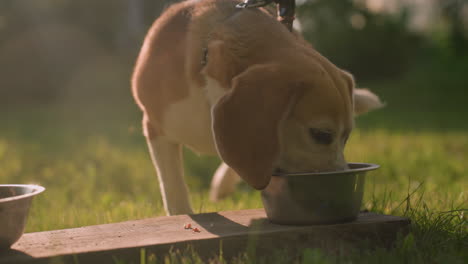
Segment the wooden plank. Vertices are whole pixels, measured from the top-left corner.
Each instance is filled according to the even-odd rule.
[[[68,229],[24,234],[20,240],[9,250],[0,253],[0,264],[9,263],[46,263],[52,258],[59,256],[65,259],[87,263],[91,261],[102,263],[114,263],[114,258],[125,260],[138,260],[140,255],[140,249],[145,248],[146,252],[159,255],[167,253],[170,248],[182,249],[191,244],[200,255],[208,257],[219,252],[220,241],[222,240],[224,256],[232,256],[245,250],[247,245],[254,243],[259,254],[278,248],[292,247],[296,249],[306,247],[318,247],[328,250],[342,249],[344,245],[357,245],[365,238],[374,245],[388,246],[393,242],[398,232],[408,232],[410,220],[406,218],[370,213],[361,213],[357,220],[350,223],[331,225],[295,226],[276,225],[269,223],[263,209],[253,209],[249,210],[231,211],[215,213],[161,217]],[[184,223],[189,223],[200,229],[199,233],[184,229]]]

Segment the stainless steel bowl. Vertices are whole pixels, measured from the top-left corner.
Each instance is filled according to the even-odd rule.
[[[8,248],[20,238],[24,231],[31,202],[34,196],[44,191],[44,187],[33,185],[7,184],[9,185],[0,185],[0,248]]]
[[[297,225],[320,224],[329,224],[346,222],[355,220],[359,213],[363,195],[365,178],[365,174],[369,171],[379,168],[380,165],[364,163],[348,163],[349,169],[341,171],[326,172],[318,173],[293,173],[273,175],[269,184],[262,192],[262,199],[267,216],[271,222],[279,224]]]

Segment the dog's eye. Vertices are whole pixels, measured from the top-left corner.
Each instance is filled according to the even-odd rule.
[[[311,136],[317,143],[327,145],[331,144],[333,141],[333,135],[331,132],[317,129],[311,128],[309,130],[310,137]]]

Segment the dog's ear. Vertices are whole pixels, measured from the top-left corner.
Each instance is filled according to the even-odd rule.
[[[377,95],[366,89],[355,88],[355,82],[353,76],[349,73],[345,71],[342,71],[344,77],[347,83],[348,88],[353,101],[354,113],[357,116],[383,107],[385,104],[381,102],[381,101]]]
[[[214,136],[217,149],[223,161],[232,168],[250,185],[257,189],[264,189],[268,184],[280,152],[279,128],[300,88],[290,84],[282,71],[280,66],[272,64],[253,65],[232,80],[232,86],[228,93],[223,96],[214,107],[212,111]]]
[[[353,91],[354,103],[354,111],[355,115],[360,115],[376,109],[382,108],[385,104],[381,102],[381,101],[377,95],[366,89],[359,89],[355,88]]]

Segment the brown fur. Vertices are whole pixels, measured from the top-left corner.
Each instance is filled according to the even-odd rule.
[[[144,121],[145,133],[152,136],[164,133],[161,122],[164,111],[170,104],[187,96],[189,84],[186,78],[180,77],[181,70],[181,66],[185,64],[187,60],[186,52],[187,50],[187,35],[191,18],[190,9],[191,5],[187,2],[172,6],[167,10],[163,16],[155,22],[146,36],[144,44],[137,60],[132,81],[133,94],[136,101],[140,107],[146,114]]]

